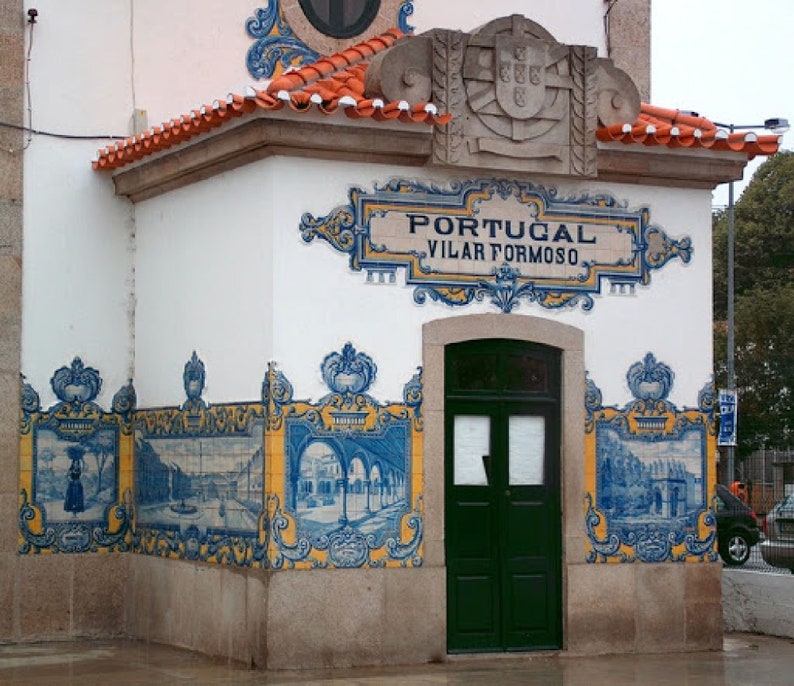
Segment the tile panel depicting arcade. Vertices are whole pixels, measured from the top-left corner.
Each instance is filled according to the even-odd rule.
[[[84,624],[87,635],[113,633],[182,646],[272,669],[439,661],[452,653],[556,651],[591,653],[720,649],[722,642],[720,566],[715,549],[714,395],[710,377],[710,322],[693,314],[710,307],[710,188],[740,172],[748,157],[776,152],[778,138],[723,136],[709,120],[642,104],[629,76],[590,46],[561,44],[545,27],[518,15],[497,19],[469,33],[443,29],[410,36],[411,2],[387,0],[336,25],[313,2],[270,2],[246,21],[247,72],[265,82],[100,150],[93,169],[134,211],[134,322],[130,334],[137,373],[101,407],[105,369],[80,350],[68,350],[57,368],[21,381],[18,558],[49,570],[90,561],[70,593],[110,620]],[[185,268],[187,242],[192,254],[227,260],[218,288],[201,293],[167,277]],[[216,368],[255,390],[210,403],[208,388]],[[190,341],[176,354],[161,325],[184,313],[173,339]],[[155,378],[159,356],[168,355],[173,378]],[[97,561],[113,560],[117,574],[104,576]],[[217,325],[227,309],[239,331]],[[54,593],[46,573],[40,573],[41,595]],[[684,325],[671,342],[670,322]],[[51,625],[42,634],[71,631]]]

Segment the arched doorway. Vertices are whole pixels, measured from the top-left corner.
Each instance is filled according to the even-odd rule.
[[[577,573],[584,561],[582,555],[582,499],[585,477],[585,401],[584,334],[582,330],[551,319],[528,315],[472,314],[439,319],[423,324],[424,431],[423,436],[425,500],[427,504],[424,541],[424,553],[427,571],[439,565],[447,575],[445,516],[445,430],[446,426],[445,355],[447,347],[456,343],[494,338],[501,338],[545,345],[560,351],[559,497],[562,504],[561,521],[562,539],[565,543],[560,554],[562,569],[560,646],[565,647],[571,597],[577,597],[578,589],[569,587],[568,580]],[[438,615],[440,622],[438,635],[447,636],[448,612],[451,600],[445,595],[439,599]],[[477,648],[457,649],[446,640],[446,652],[500,650],[501,648]],[[525,650],[533,650],[538,646],[528,646]]]

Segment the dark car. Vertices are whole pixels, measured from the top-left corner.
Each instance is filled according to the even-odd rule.
[[[764,525],[765,540],[761,545],[761,552],[764,559],[769,565],[788,569],[794,572],[794,495],[789,495],[775,505],[765,518]]]
[[[730,492],[728,488],[722,485],[717,485],[716,492],[716,507],[718,546],[719,553],[726,565],[735,566],[744,564],[749,557],[751,549],[759,540],[760,534],[756,517],[752,509],[741,500]]]

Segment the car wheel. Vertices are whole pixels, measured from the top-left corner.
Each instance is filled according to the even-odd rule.
[[[744,564],[749,558],[751,547],[745,535],[737,532],[733,532],[720,543],[720,554],[723,560],[727,565],[734,566],[738,566]]]

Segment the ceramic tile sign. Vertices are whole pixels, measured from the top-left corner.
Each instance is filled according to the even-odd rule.
[[[260,540],[264,503],[264,406],[260,403],[240,403],[209,405],[202,398],[205,381],[205,364],[194,353],[184,367],[183,382],[187,398],[180,407],[142,409],[135,412],[135,488],[136,522],[134,545],[136,552],[243,566],[266,566],[266,543]]]
[[[372,193],[354,187],[349,194],[349,203],[320,218],[306,213],[299,224],[303,239],[309,243],[318,237],[349,256],[351,270],[366,271],[368,280],[395,282],[397,269],[404,270],[407,284],[414,286],[414,300],[421,305],[429,298],[455,307],[486,299],[505,313],[512,311],[522,301],[548,308],[580,306],[589,311],[594,305],[593,295],[603,292],[605,282],[620,290],[650,284],[650,273],[676,257],[688,264],[692,251],[690,238],[672,239],[660,228],[651,224],[648,208],[629,209],[607,194],[560,196],[555,189],[517,181],[481,179],[456,183],[446,188],[400,179],[376,187]]]
[[[271,568],[341,568],[421,565],[423,538],[421,416],[422,391],[420,371],[405,385],[403,403],[381,404],[368,393],[378,371],[373,359],[348,343],[340,350],[326,355],[320,370],[330,393],[316,402],[294,401],[291,384],[272,364],[267,374],[266,393],[268,423],[266,442],[271,478],[267,485]]]
[[[201,531],[226,530],[241,532],[254,532],[263,507],[264,458],[263,451],[263,424],[262,420],[250,423],[250,431],[240,435],[192,435],[188,437],[141,436],[136,443],[136,490],[137,522],[140,526],[197,528]]]
[[[38,395],[28,383],[22,383],[20,445],[20,553],[74,553],[127,550],[131,537],[132,505],[130,476],[131,472],[131,426],[129,413],[134,405],[134,390],[131,384],[121,389],[113,398],[113,412],[106,412],[94,402],[103,384],[99,371],[85,364],[76,356],[70,365],[57,369],[50,382],[58,402],[48,410],[42,410]]]
[[[118,433],[115,427],[96,430],[93,435],[78,443],[62,438],[56,430],[43,428],[37,430],[35,438],[37,465],[35,484],[36,501],[46,510],[48,522],[101,521],[106,508],[117,501],[117,451]]]
[[[588,539],[588,562],[652,562],[717,559],[714,549],[716,519],[709,505],[709,496],[715,481],[714,423],[713,418],[714,391],[710,383],[701,391],[697,409],[678,410],[667,399],[673,380],[673,371],[649,352],[643,360],[632,365],[626,377],[635,399],[622,409],[602,406],[600,390],[588,378],[586,435],[587,461],[586,527]]]
[[[289,457],[289,475],[286,491],[288,510],[295,515],[297,534],[311,539],[331,533],[347,525],[355,526],[357,530],[378,535],[399,531],[399,519],[408,509],[410,498],[410,432],[409,422],[396,423],[381,432],[347,436],[324,435],[313,430],[310,422],[289,419],[287,429],[287,449]]]

